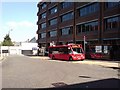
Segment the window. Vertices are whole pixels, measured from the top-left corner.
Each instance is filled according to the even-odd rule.
[[[61,5],[62,8],[67,8],[73,5],[73,2],[62,2]]]
[[[57,24],[57,19],[53,19],[49,21],[50,26],[51,25],[53,25]]]
[[[105,27],[106,29],[110,29],[119,28],[119,24],[120,20],[119,21],[120,16],[116,16],[118,17],[114,17],[105,19]]]
[[[44,14],[41,14],[41,18],[46,18],[46,13],[42,13]]]
[[[62,22],[73,19],[74,14],[73,13],[73,12],[69,13],[68,13],[62,16],[61,15],[61,20]]]
[[[50,31],[49,34],[50,37],[54,37],[57,36],[57,31]]]
[[[98,22],[97,21],[93,21],[95,22],[84,23],[77,26],[77,31],[78,33],[85,32],[94,31],[98,30]]]
[[[42,30],[44,28],[46,28],[46,23],[42,23],[41,26]]]
[[[69,27],[61,29],[61,35],[63,36],[64,35],[68,35],[72,34],[72,27]]]
[[[57,7],[53,7],[55,8],[50,9],[50,14],[53,14],[57,12]]]
[[[120,2],[107,2],[106,5],[107,8],[109,8],[117,6],[119,3]]]
[[[42,10],[43,9],[47,6],[46,3],[43,3],[41,6]]]
[[[79,9],[80,16],[85,16],[89,14],[93,13],[99,10],[99,3],[95,3],[90,5]]]
[[[46,33],[41,33],[41,38],[46,38]]]

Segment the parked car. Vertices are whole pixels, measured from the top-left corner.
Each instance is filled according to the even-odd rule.
[[[45,49],[44,55],[47,56],[48,56],[49,52],[46,50]]]

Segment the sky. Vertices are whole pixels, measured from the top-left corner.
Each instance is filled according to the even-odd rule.
[[[36,24],[38,19],[37,14],[38,10],[37,5],[40,0],[26,0],[22,1],[22,0],[21,1],[15,0],[4,0],[0,1],[0,41],[3,41],[5,36],[5,35],[9,33],[12,41],[20,42],[28,40],[28,39],[32,39],[34,37],[38,38],[37,37],[37,33],[36,35],[37,28],[37,24]]]
[[[36,35],[37,28],[37,24],[36,24],[38,19],[37,14],[38,10],[37,6],[38,2],[42,1],[40,0],[0,0],[0,41],[3,41],[6,34],[10,33],[10,38],[11,36],[12,41],[20,42],[25,41],[29,39],[33,39],[31,38],[36,37],[37,39],[37,33]],[[52,0],[54,1],[56,0]],[[116,0],[118,1],[120,0]]]

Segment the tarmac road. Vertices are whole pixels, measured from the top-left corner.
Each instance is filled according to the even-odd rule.
[[[9,56],[3,61],[2,62],[2,88],[45,88],[64,87],[68,87],[76,88],[74,87],[83,88],[118,88],[119,84],[118,79],[119,81],[118,73],[118,69],[111,68],[107,68],[102,66],[78,63],[76,63],[65,61],[47,60],[42,60],[38,58],[32,58],[25,56]]]

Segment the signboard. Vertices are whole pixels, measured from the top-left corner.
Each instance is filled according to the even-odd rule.
[[[108,46],[104,46],[104,53],[108,53]]]
[[[2,53],[8,53],[8,50],[2,50]]]
[[[95,49],[96,54],[97,53],[101,53],[102,51],[102,46],[96,46]]]

